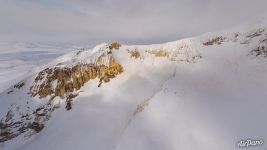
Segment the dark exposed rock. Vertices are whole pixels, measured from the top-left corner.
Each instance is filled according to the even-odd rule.
[[[71,100],[78,96],[78,94],[69,94],[67,98],[67,100]]]
[[[19,83],[15,85],[14,84],[14,88],[15,88],[19,89],[25,85],[25,83],[23,82],[21,82]]]
[[[260,28],[255,31],[250,33],[245,37],[249,38],[252,38],[262,35],[262,33],[266,30],[264,29]]]
[[[29,128],[32,129],[38,133],[39,132],[44,128],[44,125],[37,122],[33,122],[30,126]]]
[[[225,37],[219,36],[217,37],[215,37],[203,43],[203,45],[207,46],[212,45],[219,45],[223,43],[225,39]]]
[[[15,91],[11,90],[6,93],[9,94]]]
[[[10,109],[6,115],[5,123],[6,122],[10,121],[13,117],[14,115],[14,114]]]
[[[69,94],[66,100],[66,107],[65,105],[66,110],[71,110],[72,108],[72,102],[74,98],[78,96],[78,94]]]
[[[49,102],[48,103],[44,105],[37,108],[34,112],[26,114],[24,114],[17,112],[17,116],[15,120],[14,117],[14,113],[10,110],[5,117],[0,120],[0,143],[3,142],[7,141],[16,137],[26,132],[30,131],[34,131],[34,133],[40,132],[44,127],[45,122],[51,117],[51,114],[54,110],[55,109],[53,105]]]
[[[259,44],[256,48],[252,50],[250,54],[252,55],[259,56],[267,57],[267,37],[263,38],[265,39],[260,40]]]
[[[137,59],[141,57],[140,52],[139,53],[136,49],[135,51],[127,51],[131,54],[131,58],[133,58]]]
[[[267,45],[263,45],[259,46],[253,50],[251,52],[252,55],[259,56],[267,57]]]
[[[73,101],[70,100],[66,101],[66,108],[65,106],[66,110],[71,110],[72,108],[72,102]]]

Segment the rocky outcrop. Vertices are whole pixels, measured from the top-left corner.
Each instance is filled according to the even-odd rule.
[[[213,45],[221,45],[224,41],[226,38],[221,36],[216,37],[212,38],[207,41],[202,44],[206,46]]]
[[[169,57],[170,55],[168,51],[164,50],[151,50],[153,51],[148,51],[148,53],[154,55],[152,56],[161,57]]]
[[[260,42],[258,46],[254,49],[251,51],[251,55],[260,56],[267,57],[267,37],[263,38],[265,39],[260,40]]]
[[[126,49],[129,54],[130,54],[130,58],[137,59],[145,59],[149,57],[152,57],[165,58],[171,61],[177,61],[191,63],[195,63],[195,61],[202,58],[201,54],[199,53],[197,49],[192,46],[191,43],[190,39],[185,40],[181,41],[180,42],[173,46],[164,46],[166,47],[159,46],[155,46],[151,48],[149,47],[137,47],[139,48],[134,47]]]
[[[253,39],[264,35],[264,32],[267,30],[264,28],[256,28],[244,33],[234,33],[228,34],[218,35],[206,40],[206,41],[202,43],[204,46],[219,45],[223,44],[225,42],[239,42],[241,44],[250,44]]]
[[[247,33],[246,37],[248,38],[252,38],[257,37],[263,34],[264,31],[265,33],[265,29],[263,28],[259,28],[254,31],[250,31],[249,33]]]
[[[114,49],[118,50],[121,46],[121,44],[117,42],[114,42],[109,45],[109,49],[112,49],[110,50]]]
[[[130,50],[127,51],[132,55],[129,57],[136,59],[140,58],[141,56],[140,52],[136,50],[132,51],[128,51]]]
[[[24,137],[29,137],[34,134],[39,132],[44,128],[45,124],[45,122],[49,120],[50,117],[52,112],[54,111],[56,107],[50,101],[46,104],[39,107],[32,111],[27,111],[27,113],[23,112],[20,107],[21,106],[13,105],[11,106],[5,117],[0,120],[0,143],[3,142],[7,141],[16,137],[24,133],[29,133],[24,135],[26,136]]]
[[[54,96],[59,96],[63,98],[67,97],[71,97],[71,95],[80,89],[84,84],[90,80],[99,79],[99,88],[103,82],[109,82],[110,80],[123,72],[123,67],[115,59],[112,55],[109,55],[107,65],[104,61],[104,56],[100,56],[96,61],[92,63],[78,64],[69,68],[68,66],[62,67],[46,68],[39,73],[35,79],[33,84],[30,88],[29,94],[33,97],[39,95],[40,98],[53,95]]]

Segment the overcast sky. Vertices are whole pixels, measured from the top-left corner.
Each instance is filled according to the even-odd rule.
[[[181,38],[195,36],[207,32],[215,31],[243,23],[256,21],[267,15],[267,0],[131,0],[39,0],[0,0],[0,42],[7,41],[23,42],[58,43],[95,45],[103,42],[118,41],[127,44],[142,44],[159,43],[167,41],[177,40]]]

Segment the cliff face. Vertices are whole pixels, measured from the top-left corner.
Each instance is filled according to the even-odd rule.
[[[110,54],[108,57],[108,62],[106,65],[103,60],[103,56],[99,57],[96,62],[92,63],[84,64],[78,64],[74,66],[70,67],[61,67],[47,68],[43,70],[39,73],[35,79],[33,84],[30,88],[30,93],[33,97],[38,95],[42,98],[50,95],[57,96],[64,98],[66,97],[69,98],[87,82],[90,80],[99,79],[99,88],[103,82],[109,82],[110,80],[123,72],[123,66],[117,62],[114,57]]]

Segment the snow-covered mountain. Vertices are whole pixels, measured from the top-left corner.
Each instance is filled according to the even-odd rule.
[[[75,50],[63,55],[25,76],[25,78],[1,93],[0,98],[0,148],[4,150],[18,149],[23,150],[64,150],[83,149],[106,150],[155,150],[198,149],[213,150],[238,149],[237,142],[241,140],[252,139],[267,139],[267,100],[267,77],[267,23],[263,23],[257,25],[228,30],[215,33],[208,33],[198,37],[185,39],[167,43],[152,45],[137,45],[133,46],[123,45],[117,42],[109,44],[104,43],[92,49]],[[261,145],[262,150],[267,146]]]

